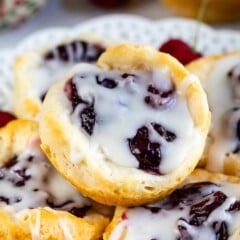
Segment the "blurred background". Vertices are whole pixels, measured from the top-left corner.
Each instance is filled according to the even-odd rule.
[[[133,14],[155,20],[179,16],[185,16],[197,18],[203,13],[206,21],[216,28],[221,29],[225,29],[240,30],[240,0],[161,0],[75,0],[0,0],[0,48],[10,48],[15,45],[30,33],[49,27],[66,26],[70,27],[92,18],[104,15],[117,13],[126,14]]]

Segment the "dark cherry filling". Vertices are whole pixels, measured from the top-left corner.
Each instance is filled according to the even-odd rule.
[[[237,122],[236,127],[236,133],[237,145],[233,151],[234,154],[236,154],[240,153],[240,118]]]
[[[128,144],[131,152],[136,158],[139,162],[139,168],[148,172],[151,173],[161,174],[159,170],[159,166],[161,161],[162,156],[161,153],[161,143],[157,142],[152,142],[150,139],[149,133],[149,129],[145,126],[142,127],[138,129],[136,134],[133,138],[129,138],[128,140]],[[155,123],[151,123],[152,126],[155,131],[166,140],[166,141],[171,142],[175,140],[176,136],[175,134],[167,130],[162,126],[159,124]]]
[[[4,126],[9,122],[16,119],[16,117],[11,113],[4,111],[0,111],[0,127],[3,127]]]
[[[240,152],[240,119],[238,119],[236,124],[235,125],[235,137],[237,141],[237,144],[234,150],[233,151],[234,154],[239,154]],[[239,111],[240,111],[240,109],[236,110]]]
[[[95,125],[96,115],[94,111],[94,104],[93,104],[88,107],[84,108],[80,113],[81,125],[84,130],[90,135],[92,135],[93,131]]]
[[[131,153],[134,155],[139,162],[139,169],[145,170],[156,173],[160,174],[159,169],[158,169],[160,164],[161,158],[161,144],[156,142],[151,142],[149,138],[149,132],[148,128],[144,126],[139,129],[138,129],[136,134],[132,139],[128,139],[128,142]]]
[[[26,159],[21,159],[21,162],[19,162],[18,158],[14,157],[4,164],[0,169],[0,181],[6,181],[10,183],[15,187],[22,188],[26,185],[28,181],[34,181],[35,177],[30,175],[25,172],[30,168],[28,164],[37,164],[37,162],[33,163],[36,159],[34,161],[34,156],[29,155]],[[39,191],[46,192],[42,195],[44,193],[40,193],[39,198],[40,197],[39,201],[44,201],[43,204],[57,210],[64,210],[69,212],[78,217],[84,217],[91,208],[91,206],[78,207],[78,204],[74,201],[70,199],[62,203],[56,204],[54,196],[51,195],[51,193],[47,192],[43,189],[34,188],[34,189],[28,191],[34,191],[37,195]],[[0,194],[0,202],[4,202],[4,203],[9,205],[23,201],[25,200],[18,196],[11,196],[10,198]],[[42,181],[47,183],[48,179],[44,175]],[[32,208],[32,205],[27,207]],[[42,200],[42,196],[45,196]],[[35,198],[38,199],[38,197]]]
[[[153,108],[159,109],[164,108],[165,108],[171,105],[175,102],[175,91],[173,87],[167,90],[162,90],[157,88],[152,85],[149,85],[147,90],[148,94],[145,98],[144,100],[146,104],[147,104]]]
[[[170,210],[178,206],[181,208],[181,206],[185,206],[190,205],[197,199],[202,198],[209,195],[213,193],[213,192],[210,187],[217,187],[217,185],[213,183],[209,182],[202,182],[198,183],[193,183],[184,185],[181,189],[178,189],[174,191],[171,195],[161,201],[159,206],[163,209]]]
[[[97,84],[101,85],[106,88],[112,89],[116,87],[117,87],[118,84],[117,83],[115,80],[107,78],[105,78],[101,80],[100,81],[100,77],[98,76],[96,76],[96,80]]]
[[[73,82],[73,79],[70,79],[65,85],[64,90],[69,101],[71,102],[72,106],[72,112],[74,112],[74,111],[79,104],[83,105],[83,108],[81,112],[80,110],[79,116],[81,120],[81,125],[84,130],[90,135],[92,135],[95,124],[96,118],[96,114],[94,110],[94,100],[93,98],[92,102],[87,101],[81,98],[78,94],[76,86]]]
[[[230,151],[234,154],[239,154],[240,152],[240,109],[238,101],[236,101],[235,104],[236,106],[233,107],[224,114],[222,118],[222,134],[228,138],[235,140],[236,144],[232,151]],[[231,153],[228,153],[225,155],[229,155]]]
[[[235,203],[231,205],[229,209],[227,210],[231,212],[234,211],[240,211],[240,200],[236,200],[238,201],[235,201]]]
[[[129,77],[136,77],[136,75],[134,74],[125,73],[120,76],[125,79]]]
[[[40,96],[41,103],[42,102],[43,102],[46,96],[47,92],[46,92],[44,93]]]
[[[17,197],[10,198],[12,199],[2,196],[0,196],[0,202],[4,202],[6,204],[12,204],[20,202],[22,199]]]
[[[77,41],[73,41],[69,43],[63,44],[62,44],[51,50],[45,53],[44,58],[46,61],[55,60],[53,59],[60,60],[63,62],[76,62],[74,63],[81,62],[87,62],[91,63],[92,62],[96,62],[97,60],[100,56],[105,50],[106,49],[102,46],[98,44],[94,44],[84,41],[79,41],[81,40]]]
[[[229,236],[228,230],[228,226],[227,226],[226,222],[222,221],[223,222],[214,222],[212,226],[213,229],[216,234],[216,240],[227,240]]]
[[[85,206],[81,208],[74,207],[69,210],[70,213],[78,217],[84,217],[88,211],[93,207],[90,206]]]
[[[154,214],[158,213],[161,209],[160,207],[150,206],[146,206],[142,207],[150,211]]]
[[[96,124],[101,124],[102,118],[96,114],[95,107],[95,99],[102,99],[89,94],[89,99],[82,98],[78,92],[76,81],[95,81],[96,85],[113,90],[121,87],[125,88],[130,95],[138,94],[138,88],[136,88],[136,80],[139,76],[132,74],[125,73],[114,77],[108,74],[94,73],[90,74],[79,74],[68,80],[64,87],[64,91],[67,98],[70,102],[72,107],[71,115],[78,116],[81,122],[81,127],[85,130],[88,135],[92,135]],[[143,126],[138,129],[134,137],[125,139],[127,140],[130,151],[139,162],[138,168],[152,174],[160,174],[159,167],[162,157],[161,147],[168,142],[168,143],[172,142],[177,138],[176,134],[168,130],[158,123],[153,122],[149,123],[150,127]],[[146,87],[143,85],[146,90],[146,94],[145,101],[150,108],[154,108],[158,112],[161,108],[169,106],[175,102],[176,96],[173,84],[165,90],[158,88],[151,84]],[[152,133],[159,136],[159,141],[155,141],[151,139]],[[144,104],[144,95],[142,101],[140,104]],[[119,105],[123,104],[119,99]],[[124,106],[129,105],[126,101]]]
[[[70,207],[75,204],[74,203],[71,199],[60,204],[55,204],[53,200],[53,199],[48,198],[47,201],[46,201],[48,206],[54,209],[64,210],[69,212],[74,215],[78,217],[84,217],[88,211],[92,208],[92,206],[76,207]]]
[[[233,97],[234,103],[235,106],[227,112],[226,113],[223,119],[223,123],[224,125],[227,121],[227,126],[223,126],[222,129],[226,129],[231,133],[228,137],[236,139],[237,143],[235,147],[232,151],[233,154],[239,154],[240,152],[240,101],[239,103],[240,97],[240,64],[239,64],[235,66],[227,73],[227,80],[230,84]],[[229,156],[230,153],[225,154]]]
[[[175,140],[176,139],[176,135],[173,133],[167,130],[162,126],[161,125],[156,123],[152,123],[153,128],[157,131],[159,135],[163,137],[167,142],[171,142]]]
[[[31,179],[31,175],[27,175],[26,172],[27,169],[24,167],[21,169],[17,169],[19,170],[14,169],[15,166],[18,162],[17,158],[15,157],[11,159],[4,165],[4,166],[0,168],[0,180],[4,180],[4,179],[12,183],[14,186],[19,187],[23,187],[26,183],[27,181]]]
[[[76,107],[80,104],[87,104],[87,102],[82,99],[78,94],[76,86],[73,82],[73,79],[70,79],[66,84],[64,88],[64,92],[65,92],[68,99],[71,102],[73,110],[74,111]]]
[[[222,221],[206,222],[210,214],[224,203],[227,197],[223,192],[219,191],[219,186],[214,183],[208,182],[199,182],[185,185],[180,189],[175,190],[172,194],[155,205],[151,206],[152,205],[143,206],[143,208],[149,210],[154,214],[158,213],[163,210],[168,210],[177,209],[182,210],[189,205],[190,209],[189,216],[187,219],[183,218],[179,218],[177,221],[177,225],[179,234],[178,240],[193,240],[194,238],[191,234],[190,228],[195,227],[204,227],[209,226],[215,233],[217,240],[227,240],[229,236],[228,226],[226,222]],[[240,200],[238,200],[227,209],[224,211],[234,212],[240,210]]]
[[[240,118],[237,123],[236,130],[236,136],[239,141],[240,141]]]
[[[225,200],[226,200],[227,196],[223,193],[219,191],[218,191],[207,197],[204,199],[197,203],[192,205],[191,207],[190,214],[189,224],[192,225],[196,226],[200,226],[206,221],[208,217],[211,213],[213,211],[221,205],[222,205]]]

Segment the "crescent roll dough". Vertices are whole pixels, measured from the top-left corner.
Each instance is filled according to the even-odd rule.
[[[37,123],[29,120],[14,120],[4,127],[0,129],[0,190],[0,239],[16,240],[17,239],[23,240],[30,239],[55,240],[76,239],[93,240],[100,239],[103,231],[108,222],[107,218],[98,213],[94,204],[92,201],[84,197],[72,186],[53,168],[44,155],[40,148]]]
[[[158,52],[148,47],[132,45],[121,45],[121,46],[109,48],[100,58],[96,66],[85,64],[80,64],[70,71],[64,80],[58,82],[50,89],[45,99],[40,117],[40,134],[42,142],[42,148],[58,171],[63,175],[81,192],[99,202],[109,205],[121,205],[130,206],[148,203],[165,196],[186,178],[196,166],[201,156],[209,126],[210,118],[206,96],[197,78],[191,75],[182,65],[169,55]]]
[[[59,79],[64,77],[68,70],[77,63],[84,62],[95,63],[100,55],[104,52],[107,44],[110,44],[106,41],[98,38],[92,35],[79,36],[79,37],[64,39],[54,44],[50,42],[46,45],[41,46],[37,49],[28,52],[20,56],[16,61],[14,70],[16,81],[14,92],[14,111],[18,117],[28,119],[37,119],[45,96],[50,86]]]
[[[187,66],[188,70],[199,77],[204,88],[207,94],[209,105],[212,115],[212,119],[211,126],[202,162],[201,164],[211,171],[218,172],[222,172],[228,174],[240,176],[240,98],[240,86],[239,82],[240,76],[240,52],[233,53],[207,57],[193,62]]]
[[[162,200],[151,204],[131,208],[117,207],[115,213],[113,220],[107,228],[103,240],[133,240],[156,239],[166,239],[170,240],[181,239],[201,240],[210,239],[221,239],[235,240],[239,239],[240,229],[240,179],[236,177],[232,177],[220,174],[211,173],[204,170],[196,169],[174,192]]]

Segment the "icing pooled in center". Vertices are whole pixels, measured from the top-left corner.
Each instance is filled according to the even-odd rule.
[[[88,137],[92,144],[98,147],[102,153],[103,152],[107,159],[121,166],[138,168],[153,174],[164,174],[173,170],[184,158],[189,146],[185,147],[188,140],[190,145],[193,137],[193,123],[184,98],[176,89],[170,78],[169,70],[165,68],[146,71],[119,72],[102,70],[94,66],[86,65],[79,65],[78,72],[70,79],[66,83],[64,87],[65,94],[71,104],[71,111],[70,109],[71,120],[75,125],[81,127],[83,133]]]

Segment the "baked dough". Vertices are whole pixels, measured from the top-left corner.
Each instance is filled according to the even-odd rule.
[[[16,61],[14,69],[16,82],[14,92],[14,111],[19,118],[30,119],[37,119],[43,101],[49,87],[59,79],[64,77],[65,73],[73,66],[77,63],[84,62],[95,63],[99,56],[104,52],[108,42],[91,34],[89,34],[77,37],[65,39],[53,44],[49,41],[48,45],[43,46],[39,46],[39,48],[28,52],[19,57]]]
[[[240,52],[235,52],[227,54],[207,57],[190,63],[187,67],[189,71],[198,76],[207,94],[210,110],[212,113],[212,120],[211,127],[201,165],[210,171],[221,172],[228,174],[240,176],[240,143],[239,145],[240,137],[240,87],[239,83],[240,75]]]
[[[240,179],[236,177],[232,177],[220,174],[211,173],[204,170],[196,169],[179,188],[170,195],[161,201],[143,206],[132,208],[117,207],[115,213],[113,220],[107,228],[103,240],[134,240],[157,239],[164,239],[171,240],[180,239],[203,240],[208,239],[235,240],[239,239],[240,229],[240,213],[239,209],[240,189]]]
[[[125,206],[142,204],[153,201],[165,196],[188,176],[195,167],[202,153],[210,121],[210,115],[205,94],[198,80],[187,72],[182,65],[169,55],[158,52],[148,47],[132,45],[122,45],[117,47],[109,48],[100,58],[96,66],[85,64],[80,64],[73,69],[64,80],[57,83],[50,89],[45,99],[40,117],[40,135],[42,142],[42,148],[53,164],[79,191],[99,202],[108,205],[118,205]]]
[[[4,127],[0,129],[0,185],[0,239],[4,239],[13,240],[17,239],[22,240],[30,239],[55,240],[62,240],[69,239],[76,240],[80,239],[89,240],[93,240],[100,239],[103,231],[108,222],[107,218],[98,213],[95,203],[79,194],[51,165],[47,160],[40,148],[37,130],[38,128],[37,123],[29,120],[14,120]]]

